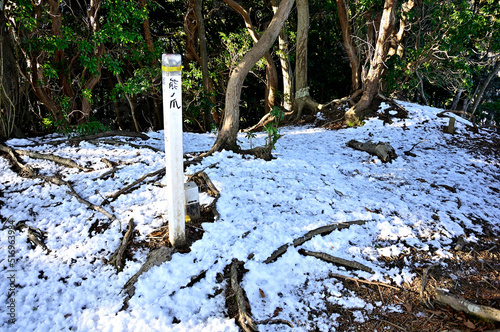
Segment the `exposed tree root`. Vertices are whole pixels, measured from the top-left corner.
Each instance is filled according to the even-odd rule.
[[[446,290],[438,288],[435,289],[434,300],[442,304],[447,305],[458,311],[462,311],[468,314],[473,315],[485,320],[491,321],[495,321],[500,322],[500,310],[490,307],[482,305],[478,305],[471,302],[459,296],[448,293]]]
[[[312,256],[325,261],[335,264],[344,266],[353,269],[361,270],[370,273],[375,273],[372,269],[358,262],[348,260],[337,257],[321,252],[316,252],[303,249],[299,249],[299,253],[306,256]]]
[[[97,144],[101,143],[115,146],[126,145],[136,148],[141,149],[146,148],[152,150],[156,152],[164,152],[164,150],[160,149],[147,145],[142,145],[136,144],[129,142],[120,141],[116,140],[89,140],[90,143]]]
[[[40,159],[52,161],[58,164],[69,167],[79,169],[86,172],[94,170],[93,169],[84,167],[81,166],[71,159],[57,156],[50,154],[45,154],[24,150],[17,149],[13,149],[7,146],[0,144],[0,151],[2,151],[11,154],[12,150],[17,154],[27,156],[34,159]]]
[[[360,220],[354,220],[356,221],[345,222],[323,226],[311,231],[300,237],[294,240],[293,240],[292,244],[285,244],[281,246],[271,254],[271,256],[266,259],[264,263],[268,264],[274,261],[283,255],[291,245],[297,247],[302,244],[309,240],[313,237],[317,235],[321,235],[323,236],[328,234],[335,230],[345,229],[353,225],[363,225],[368,221]]]
[[[350,140],[347,144],[347,146],[357,150],[368,152],[369,154],[377,156],[383,163],[390,162],[398,157],[394,149],[390,144],[382,142],[376,143],[369,141],[364,143],[354,140]]]
[[[48,176],[40,175],[34,168],[29,165],[22,162],[13,149],[7,147],[8,153],[11,158],[12,163],[21,171],[19,173],[21,177],[38,178],[51,183],[58,185],[66,185],[69,189],[68,193],[73,196],[81,203],[86,205],[90,208],[105,215],[107,217],[112,221],[118,221],[121,228],[121,222],[113,215],[100,206],[98,206],[82,198],[74,189],[70,183],[64,180],[58,176]]]
[[[135,293],[135,285],[140,276],[145,272],[149,271],[152,267],[161,265],[163,263],[172,259],[172,256],[176,249],[164,246],[163,246],[150,252],[147,257],[146,261],[137,273],[127,281],[123,287],[123,291],[126,295],[124,300],[123,305],[120,311],[128,309],[128,303]]]
[[[42,248],[46,253],[48,255],[51,251],[46,245],[44,241],[47,237],[47,233],[39,229],[39,228],[28,226],[24,223],[20,222],[16,224],[15,229],[20,231],[26,229],[27,229],[29,242],[35,247],[37,246]]]
[[[134,228],[134,224],[133,219],[130,219],[128,225],[128,229],[121,242],[120,245],[110,258],[108,264],[115,266],[118,272],[122,271],[124,267],[124,254],[132,239]]]
[[[99,138],[119,136],[128,137],[140,138],[147,141],[150,137],[144,134],[135,132],[119,131],[109,131],[97,134],[78,137],[67,139],[58,140],[51,142],[45,143],[52,145],[59,145],[65,143],[77,144],[84,140],[88,141],[90,140],[94,140]]]
[[[257,331],[256,324],[249,312],[250,306],[248,302],[244,291],[239,284],[239,280],[243,277],[240,273],[244,263],[236,259],[233,259],[229,267],[229,292],[226,293],[226,302],[231,316],[235,313],[235,320],[237,325],[245,332],[253,332]]]

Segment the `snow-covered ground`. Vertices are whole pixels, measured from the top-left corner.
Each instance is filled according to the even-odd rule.
[[[124,284],[139,270],[147,255],[146,251],[138,251],[134,261],[128,261],[121,273],[102,261],[117,249],[123,235],[117,221],[102,233],[89,233],[89,229],[97,220],[108,221],[104,215],[89,209],[67,193],[68,187],[49,184],[39,179],[25,179],[13,172],[6,158],[0,157],[0,216],[5,223],[0,233],[0,265],[4,271],[0,277],[0,331],[239,331],[234,320],[227,318],[224,292],[225,282],[219,283],[216,277],[233,258],[244,261],[247,271],[242,282],[255,320],[284,319],[294,324],[294,329],[283,324],[258,326],[261,331],[305,331],[312,329],[335,331],[337,315],[322,314],[327,303],[349,308],[359,322],[376,306],[384,306],[383,302],[369,303],[345,290],[341,280],[328,275],[332,273],[399,285],[414,278],[414,266],[388,267],[381,258],[398,256],[412,248],[429,254],[436,261],[449,256],[454,242],[460,235],[473,242],[483,230],[474,220],[486,220],[497,235],[500,228],[499,172],[500,161],[478,155],[448,143],[451,136],[441,130],[448,120],[434,116],[442,110],[401,102],[409,111],[409,117],[384,126],[381,120],[370,118],[363,127],[333,131],[308,126],[284,127],[272,161],[268,162],[225,151],[206,158],[200,164],[188,167],[186,175],[204,169],[221,193],[216,207],[221,217],[214,223],[204,223],[204,237],[193,244],[188,254],[175,253],[171,260],[142,274],[127,310],[120,311],[125,296],[121,291]],[[110,194],[144,175],[164,167],[164,154],[150,149],[82,142],[79,146],[43,144],[61,137],[51,136],[34,139],[12,139],[5,143],[14,148],[49,153],[70,158],[95,171],[83,172],[38,159],[22,158],[46,175],[60,174],[84,198],[98,205]],[[167,204],[159,181],[146,183],[105,206],[125,225],[132,217],[142,239],[163,223]],[[353,220],[368,220],[365,224],[315,237],[298,248],[291,246],[283,256],[268,265],[263,262],[277,248],[318,227]],[[346,143],[351,139],[390,142],[399,156],[394,162],[386,164],[364,152],[347,148]],[[298,253],[301,248],[324,253],[365,264],[375,273],[350,270]],[[39,247],[33,250],[27,240],[27,231],[12,231],[11,225],[22,222],[47,232],[46,245],[51,250],[48,255]],[[213,145],[216,135],[184,133],[184,152],[206,151]],[[148,132],[149,140],[119,139],[163,149],[163,132]],[[123,163],[113,177],[98,179],[109,169],[101,158]],[[205,269],[207,275],[191,287],[180,288]],[[467,132],[464,123],[457,123],[457,137]],[[264,144],[264,133],[253,139],[253,146]],[[250,148],[248,139],[242,133],[240,140],[242,148]],[[201,194],[202,204],[210,203],[211,197]],[[10,312],[15,314],[16,324],[8,323]],[[412,151],[416,157],[403,154],[417,144]],[[396,306],[387,306],[386,310],[402,310]]]

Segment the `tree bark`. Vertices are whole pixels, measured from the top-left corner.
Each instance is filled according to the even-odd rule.
[[[295,80],[295,98],[293,104],[293,113],[292,117],[293,121],[298,121],[302,117],[304,107],[314,112],[318,109],[319,104],[312,100],[309,94],[307,83],[307,68],[308,44],[309,22],[309,9],[308,0],[297,0],[297,34]]]
[[[19,101],[20,97],[19,86],[20,79],[17,65],[17,61],[11,37],[7,27],[7,21],[4,14],[4,4],[0,4],[0,9],[0,137],[9,137],[13,134],[16,118],[16,114],[19,110]]]
[[[352,40],[352,34],[350,26],[350,20],[345,0],[336,0],[339,19],[340,21],[343,39],[345,48],[349,58],[351,67],[351,83],[352,81],[351,89],[353,93],[358,90],[362,87],[361,70],[360,60],[355,47]]]
[[[293,89],[293,73],[291,67],[289,56],[288,40],[287,35],[286,26],[286,22],[285,22],[279,33],[279,50],[278,54],[279,56],[283,80],[283,99],[282,104],[283,108],[287,111],[291,111],[294,98]],[[276,13],[279,5],[279,0],[271,0],[273,8],[273,12]]]
[[[378,36],[374,53],[370,63],[370,68],[365,80],[365,85],[362,97],[359,102],[346,112],[345,120],[348,125],[358,125],[362,119],[366,116],[366,110],[370,105],[378,91],[378,84],[384,67],[389,45],[388,40],[392,33],[394,27],[396,0],[385,0],[384,9],[381,20]]]
[[[227,85],[225,110],[222,128],[220,130],[216,141],[210,152],[220,151],[223,149],[238,150],[239,148],[236,142],[239,128],[239,117],[240,113],[239,106],[241,91],[244,80],[253,66],[265,53],[271,46],[276,39],[279,32],[290,12],[294,0],[283,0],[280,5],[269,26],[259,40],[245,55],[232,72]]]

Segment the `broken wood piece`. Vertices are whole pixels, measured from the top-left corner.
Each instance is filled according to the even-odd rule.
[[[490,307],[473,303],[459,296],[450,294],[447,290],[436,288],[435,291],[435,301],[436,301],[442,304],[447,305],[458,311],[462,311],[468,314],[473,315],[485,320],[491,321],[495,321],[500,322],[500,310]]]
[[[407,151],[404,151],[404,154],[409,156],[416,157],[417,155],[411,152],[417,145],[423,142],[424,142],[429,140],[423,140],[421,141],[420,141],[413,145],[411,149]]]
[[[189,182],[193,181],[198,185],[200,189],[204,189],[206,188],[207,193],[212,197],[216,198],[220,197],[220,193],[206,173],[204,171],[200,171],[188,177],[187,181],[185,182]]]
[[[274,261],[283,255],[291,245],[295,247],[301,245],[312,238],[317,235],[321,235],[323,236],[328,234],[335,230],[339,230],[347,228],[353,225],[363,225],[368,221],[360,220],[356,220],[354,221],[344,222],[323,226],[308,232],[304,235],[298,238],[293,240],[292,244],[288,244],[285,244],[281,246],[271,254],[271,256],[266,259],[264,263],[268,264]]]
[[[128,225],[128,229],[121,242],[119,247],[118,248],[111,257],[109,261],[108,260],[108,264],[115,266],[115,267],[119,272],[123,270],[124,266],[124,255],[125,251],[130,243],[133,235],[133,231],[134,227],[133,219],[130,219]]]
[[[317,252],[311,251],[304,249],[299,249],[299,253],[306,256],[311,256],[335,264],[344,266],[350,268],[364,271],[370,273],[374,273],[374,271],[370,268],[365,265],[355,261],[352,261],[333,256],[322,252]]]
[[[332,273],[330,272],[328,275],[329,277],[340,278],[356,282],[357,283],[359,282],[374,285],[381,286],[398,290],[400,290],[402,289],[391,285],[389,285],[381,282],[377,282],[360,279],[346,276],[340,274]]]
[[[357,150],[368,152],[369,154],[377,156],[383,163],[390,162],[397,158],[397,155],[394,148],[388,143],[381,142],[375,143],[368,141],[364,143],[354,140],[350,140],[347,144],[347,146]]]
[[[238,280],[240,279],[238,270],[244,263],[233,258],[230,269],[230,283],[231,289],[235,297],[238,310],[237,316],[235,320],[238,325],[246,332],[254,332],[258,330],[254,321],[248,312],[246,308],[248,304],[244,291],[239,284]]]
[[[120,311],[128,309],[128,303],[130,299],[135,293],[135,285],[140,276],[144,273],[150,270],[152,267],[161,265],[163,263],[172,259],[172,256],[176,249],[169,247],[163,246],[153,250],[148,254],[146,261],[142,266],[137,273],[128,280],[123,287],[123,291],[126,295],[123,305]]]
[[[42,248],[46,253],[48,255],[51,251],[46,245],[44,241],[47,237],[47,233],[43,231],[38,228],[29,226],[22,222],[18,222],[14,228],[19,231],[23,231],[21,230],[27,229],[29,242],[35,247],[37,246]]]
[[[256,324],[260,325],[275,324],[283,324],[287,325],[293,329],[294,327],[294,326],[291,322],[284,319],[276,319],[270,318],[268,319],[263,320],[259,321],[256,321]]]

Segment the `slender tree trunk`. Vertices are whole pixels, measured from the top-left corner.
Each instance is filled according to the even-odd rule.
[[[312,100],[309,94],[309,88],[307,85],[307,69],[309,18],[309,9],[308,0],[297,0],[297,33],[296,56],[295,81],[295,98],[293,104],[293,112],[292,117],[293,121],[298,121],[302,116],[304,107],[315,112],[319,106],[319,104]]]
[[[239,128],[239,116],[240,114],[239,107],[242,85],[248,73],[255,64],[268,50],[275,41],[280,30],[288,16],[295,0],[283,0],[268,27],[257,43],[248,51],[232,72],[227,85],[225,110],[224,115],[223,124],[220,130],[216,141],[210,152],[219,151],[223,149],[240,150],[236,142]]]
[[[4,4],[2,0],[0,4],[0,137],[5,137],[9,138],[14,132],[17,112],[19,111],[19,102],[20,96],[19,87],[20,79],[17,65],[17,61],[10,34],[7,28],[7,21],[4,14]]]
[[[154,130],[157,130],[163,127],[163,120],[162,113],[159,106],[158,99],[152,98],[153,106],[153,124]],[[151,54],[155,53],[153,40],[150,28],[149,16],[147,16],[143,23],[143,28],[144,36],[148,50]],[[158,66],[158,59],[151,60],[151,64],[154,68]],[[148,0],[140,0],[141,8],[145,8]]]
[[[493,69],[488,75],[485,80],[482,84],[474,99],[474,103],[472,107],[471,112],[473,114],[475,114],[483,96],[489,84],[492,79],[500,70],[500,62],[498,59]]]
[[[346,123],[350,125],[357,125],[365,116],[366,110],[369,106],[378,92],[378,84],[385,65],[384,63],[387,55],[389,45],[388,40],[392,33],[394,27],[396,0],[385,0],[384,9],[382,16],[375,49],[372,60],[370,62],[370,68],[366,77],[363,94],[359,102],[346,112],[345,119]]]
[[[351,71],[351,89],[353,93],[358,90],[362,87],[361,70],[361,66],[358,54],[352,40],[352,34],[350,26],[350,20],[345,0],[336,0],[339,19],[340,21],[344,45],[350,61]]]
[[[462,89],[458,89],[458,91],[456,93],[450,109],[453,110],[457,110],[458,104],[460,100],[462,94],[464,90]]]
[[[279,56],[283,80],[283,100],[282,107],[287,111],[291,111],[294,98],[293,87],[293,73],[291,67],[289,56],[288,40],[287,36],[286,25],[286,21],[279,33],[279,39],[278,37],[279,46],[279,50],[278,54]],[[279,5],[279,0],[272,0],[273,12],[276,13]]]

